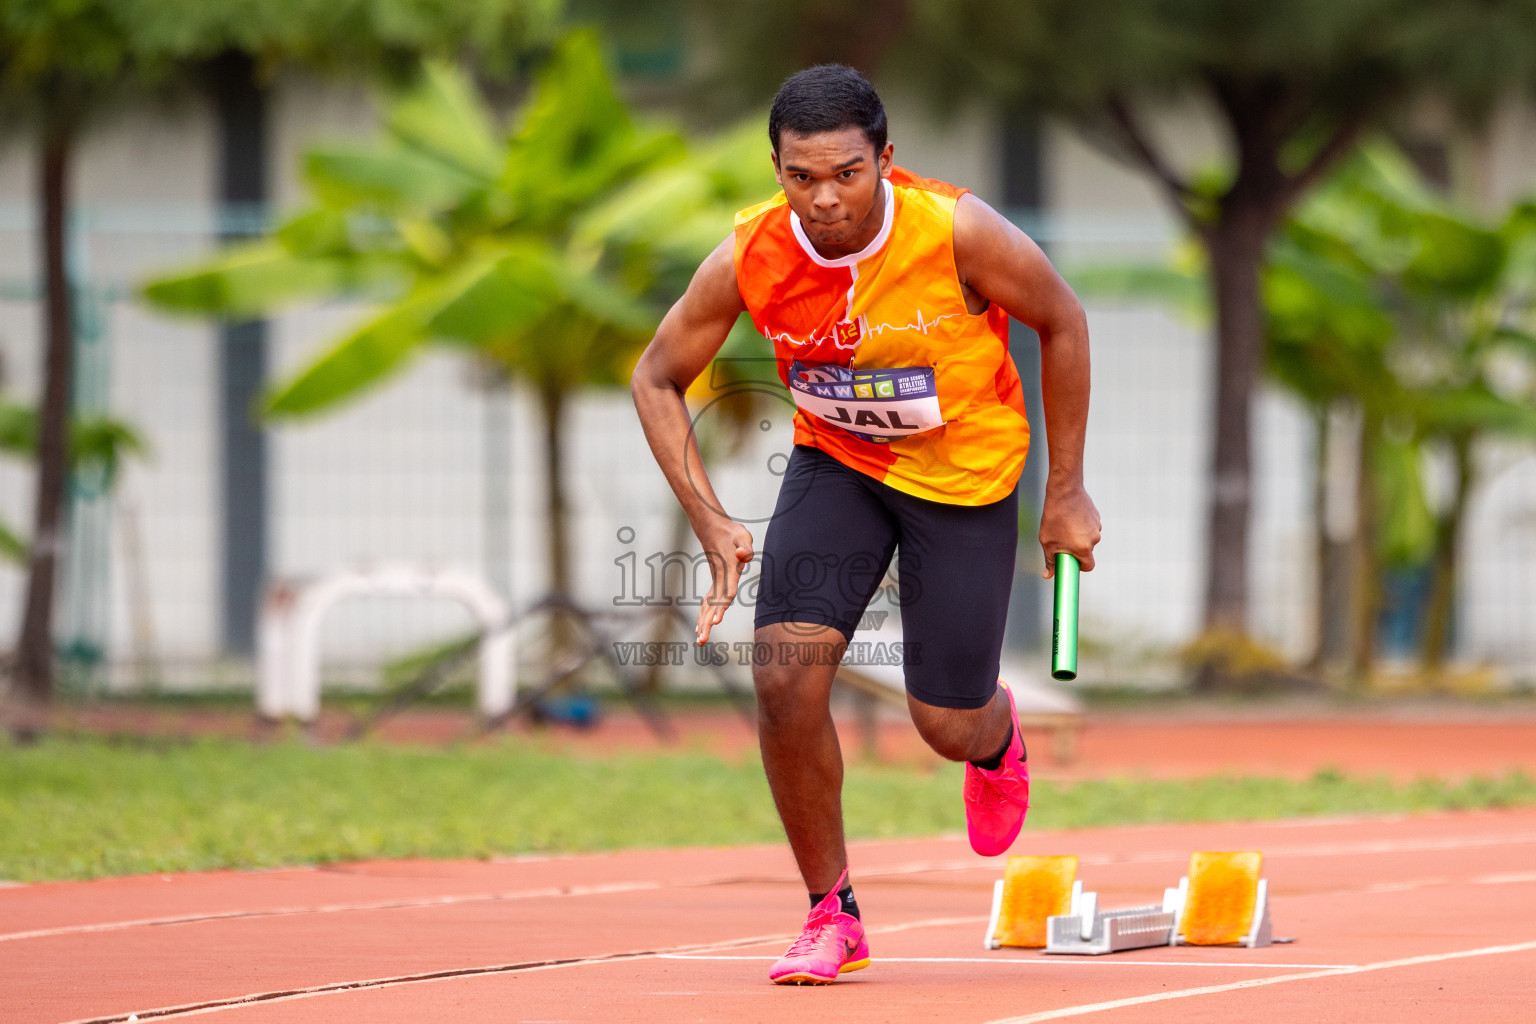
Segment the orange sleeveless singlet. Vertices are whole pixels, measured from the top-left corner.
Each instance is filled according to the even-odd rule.
[[[739,292],[757,329],[773,343],[780,376],[787,382],[790,362],[827,363],[858,369],[933,367],[944,426],[884,444],[863,440],[800,409],[795,416],[795,443],[816,446],[844,464],[905,493],[948,504],[983,505],[999,501],[1013,491],[1030,445],[1020,380],[1007,350],[1008,316],[995,303],[977,315],[967,311],[952,250],[955,205],[965,190],[893,167],[886,189],[885,218],[880,232],[863,252],[829,260],[815,251],[782,193],[735,215],[735,265]]]

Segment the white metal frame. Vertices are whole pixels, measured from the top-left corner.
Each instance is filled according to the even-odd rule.
[[[257,711],[267,718],[295,717],[306,722],[317,718],[320,707],[320,669],[319,630],[326,613],[340,600],[353,596],[437,597],[457,601],[473,614],[481,627],[477,708],[482,717],[497,717],[510,711],[515,701],[515,637],[509,626],[506,604],[479,578],[460,572],[406,564],[350,569],[308,584],[283,581],[270,586],[263,604],[258,629]]]

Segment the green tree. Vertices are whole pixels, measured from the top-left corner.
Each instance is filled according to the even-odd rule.
[[[19,697],[28,704],[46,704],[53,691],[52,616],[68,462],[69,407],[73,373],[72,303],[66,248],[70,169],[78,138],[103,111],[151,91],[198,88],[219,68],[270,72],[292,62],[364,77],[411,69],[424,56],[472,48],[505,65],[553,21],[557,0],[489,0],[471,5],[447,0],[0,0],[0,128],[24,133],[34,141],[38,164],[38,222],[45,340],[44,389],[36,435],[37,482],[24,613],[13,672]]]
[[[78,135],[93,114],[129,85],[157,78],[161,68],[134,49],[120,10],[101,0],[12,0],[0,6],[0,118],[4,127],[27,132],[36,141],[39,249],[42,267],[44,388],[34,440],[37,477],[24,614],[13,671],[18,695],[25,704],[44,704],[52,693],[52,615],[68,462],[69,405],[73,370],[73,310],[65,247],[67,225],[69,169]]]
[[[0,453],[18,459],[29,460],[35,455],[36,445],[35,415],[29,408],[0,400]],[[8,561],[14,564],[25,565],[28,555],[28,546],[14,527],[0,519],[0,562]]]
[[[1273,246],[1263,277],[1267,372],[1310,409],[1318,440],[1313,479],[1319,649],[1313,666],[1323,665],[1322,641],[1330,622],[1346,621],[1349,670],[1361,681],[1368,679],[1374,662],[1384,569],[1432,564],[1431,588],[1422,640],[1422,666],[1431,677],[1441,670],[1452,616],[1466,508],[1480,482],[1476,450],[1485,437],[1536,441],[1536,207],[1519,203],[1495,225],[1459,210],[1423,183],[1401,153],[1388,144],[1373,141],[1337,170],[1289,219]],[[1330,414],[1342,404],[1359,412],[1354,537],[1341,552],[1324,535],[1326,478],[1323,453],[1329,446]],[[1138,295],[1194,309],[1188,298],[1206,272],[1198,264],[1169,268],[1103,268],[1080,276],[1079,286],[1100,294]],[[1452,466],[1451,491],[1437,509],[1430,506],[1424,475],[1426,456],[1438,450]]]
[[[676,132],[636,121],[616,94],[595,36],[581,31],[563,40],[542,70],[509,131],[501,129],[462,74],[444,65],[431,65],[417,84],[386,105],[383,140],[372,146],[320,148],[307,155],[304,169],[316,204],[292,216],[265,241],[232,250],[210,265],[151,282],[145,295],[164,307],[234,316],[268,312],[300,299],[348,294],[376,299],[380,308],[268,395],[264,410],[274,417],[309,416],[356,396],[399,370],[426,344],[447,346],[527,380],[539,398],[543,423],[551,590],[563,598],[571,587],[564,480],[564,423],[572,393],[581,386],[622,384],[658,319],[658,299],[677,293],[693,266],[730,231],[732,211],[773,188],[756,136],[735,132],[692,154]]]
[[[1466,511],[1482,480],[1477,454],[1482,440],[1498,437],[1530,444],[1536,437],[1536,204],[1520,203],[1495,223],[1459,210],[1422,186],[1405,162],[1388,151],[1372,151],[1340,185],[1343,201],[1354,203],[1366,216],[1334,229],[1337,246],[1347,246],[1374,277],[1395,330],[1386,361],[1399,396],[1392,413],[1399,427],[1382,438],[1382,452],[1396,455],[1397,472],[1385,458],[1377,471],[1383,507],[1395,510],[1395,518],[1386,522],[1378,548],[1389,561],[1431,564],[1431,584],[1421,644],[1422,668],[1432,679],[1442,673],[1456,596]],[[1423,452],[1438,448],[1452,467],[1450,492],[1434,510],[1424,501]]]
[[[1407,399],[1390,361],[1397,328],[1385,304],[1373,264],[1349,243],[1366,215],[1359,204],[1357,168],[1348,167],[1305,206],[1285,229],[1265,270],[1263,288],[1266,310],[1267,367],[1272,377],[1309,408],[1315,431],[1312,485],[1315,573],[1316,646],[1311,666],[1320,674],[1328,669],[1330,634],[1342,645],[1355,678],[1366,679],[1375,655],[1376,620],[1381,606],[1381,571],[1388,548],[1394,562],[1410,559],[1420,537],[1411,534],[1423,499],[1416,474],[1403,475],[1413,458],[1400,442],[1385,440],[1385,426],[1399,421]],[[1351,438],[1334,435],[1336,411],[1356,412],[1360,426],[1353,438],[1356,464],[1353,535],[1345,542],[1332,541],[1327,532],[1328,481],[1327,452]]]
[[[1257,5],[1226,0],[898,0],[871,4],[840,0],[743,0],[708,7],[731,31],[724,68],[761,88],[809,62],[838,59],[920,84],[940,99],[980,98],[1006,106],[1020,104],[1065,117],[1084,134],[1154,179],[1207,253],[1217,357],[1204,618],[1208,628],[1243,631],[1247,612],[1247,556],[1251,498],[1250,410],[1263,352],[1262,270],[1268,244],[1298,201],[1353,145],[1364,129],[1396,114],[1407,101],[1429,94],[1477,111],[1510,90],[1529,87],[1536,69],[1536,3],[1531,0],[1307,0]],[[1190,102],[1210,110],[1224,131],[1228,157],[1211,181],[1195,181],[1145,125],[1150,104]]]
[[[97,493],[109,492],[117,478],[124,459],[131,455],[142,456],[146,453],[145,442],[134,429],[121,421],[108,417],[94,416],[79,418],[71,423],[68,435],[68,468],[70,475],[91,475]],[[21,461],[31,461],[37,453],[38,418],[34,409],[0,399],[0,454]],[[0,519],[0,560],[25,565],[28,560],[30,547],[19,532]]]

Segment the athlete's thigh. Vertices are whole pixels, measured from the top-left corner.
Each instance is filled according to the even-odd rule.
[[[795,623],[834,627],[846,639],[852,636],[867,604],[882,581],[896,542],[897,528],[895,517],[874,491],[880,485],[815,448],[797,445],[793,450],[774,513],[763,542],[761,572],[756,591],[755,626],[759,629],[772,624]]]
[[[906,685],[911,696],[928,705],[951,708],[978,708],[991,701],[995,688],[1014,570],[1018,532],[1016,490],[999,502],[983,506],[950,505],[897,494],[890,503],[899,517],[901,531],[898,564]]]

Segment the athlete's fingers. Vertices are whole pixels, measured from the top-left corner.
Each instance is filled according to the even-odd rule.
[[[1072,553],[1078,558],[1081,572],[1091,572],[1097,564],[1094,553],[1096,546],[1101,541],[1102,529],[1100,520],[1096,510],[1094,510],[1089,526],[1088,534],[1083,543],[1079,544],[1079,550]]]
[[[1059,552],[1073,555],[1078,560],[1080,572],[1091,572],[1095,566],[1096,562],[1093,553],[1093,545],[1080,546],[1076,549],[1055,546],[1048,548],[1042,545],[1042,550],[1045,555],[1045,566],[1042,573],[1042,578],[1049,580],[1055,576],[1055,555]],[[1096,537],[1093,544],[1097,543]]]
[[[700,605],[696,621],[695,639],[697,645],[701,646],[708,641],[710,630],[715,621],[714,616],[715,612],[716,596],[721,590],[720,572],[715,557],[708,558],[711,571],[711,585]]]
[[[750,532],[737,528],[733,535],[723,539],[723,551],[713,540],[705,543],[706,555],[711,573],[711,586],[708,596],[701,604],[696,626],[696,643],[701,645],[708,641],[711,628],[721,622],[726,612],[737,596],[741,578],[755,555]]]
[[[748,547],[737,546],[735,553],[736,561],[735,572],[725,571],[725,590],[724,601],[718,606],[713,617],[713,625],[721,622],[727,609],[734,601],[739,591],[740,579],[744,574],[752,558],[752,550]]]
[[[725,612],[736,596],[740,571],[731,572],[718,557],[709,557],[711,572],[711,586],[708,594],[701,604],[696,625],[696,644],[702,645],[708,641],[711,628],[721,622]]]
[[[716,582],[720,584],[723,594],[724,603],[728,604],[735,599],[738,589],[741,570],[739,561],[732,567],[722,567],[720,571],[720,579]]]
[[[708,641],[711,628],[722,620],[725,610],[729,606],[730,598],[722,600],[718,597],[721,581],[719,576],[714,576],[710,592],[701,603],[696,626],[696,643],[701,646]]]

